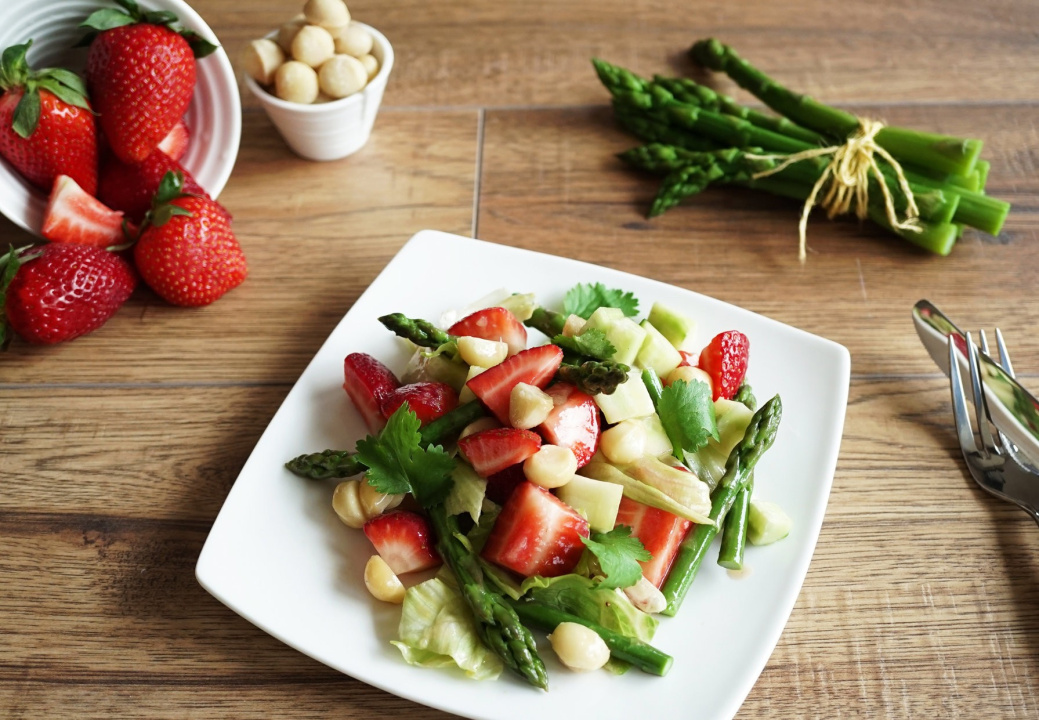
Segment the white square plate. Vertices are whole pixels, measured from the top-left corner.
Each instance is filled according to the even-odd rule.
[[[637,276],[584,263],[432,231],[414,235],[347,313],[297,382],[257,444],[221,509],[201,554],[196,571],[199,582],[219,600],[262,629],[300,651],[355,678],[405,698],[458,715],[484,720],[565,720],[593,709],[596,717],[643,717],[650,698],[660,714],[704,720],[728,720],[736,713],[769,658],[798,595],[819,534],[838,455],[849,387],[850,359],[845,347],[719,301]],[[794,521],[791,535],[775,545],[747,549],[748,572],[736,579],[712,561],[705,562],[678,616],[662,619],[653,644],[675,657],[672,671],[663,679],[633,670],[620,677],[608,673],[574,674],[563,669],[542,640],[551,691],[539,692],[507,673],[499,681],[476,682],[454,672],[409,667],[389,641],[395,637],[400,609],[371,599],[363,584],[363,566],[374,550],[362,533],[342,525],[331,508],[332,483],[306,481],[284,470],[284,462],[300,453],[351,447],[366,431],[342,389],[343,357],[352,352],[368,352],[399,372],[407,360],[402,344],[376,320],[391,311],[436,320],[446,309],[459,308],[499,288],[533,293],[548,307],[560,306],[566,290],[579,282],[597,282],[634,292],[644,315],[657,299],[698,319],[698,340],[704,344],[718,332],[738,328],[751,339],[749,379],[760,401],[781,393],[785,413],[775,445],[757,466],[755,493],[781,504]]]

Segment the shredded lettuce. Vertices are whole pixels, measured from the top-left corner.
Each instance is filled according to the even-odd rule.
[[[607,588],[589,578],[573,574],[551,578],[535,577],[525,580],[521,587],[524,592],[529,591],[532,597],[538,601],[593,622],[621,634],[647,642],[651,641],[658,625],[657,619],[635,607],[623,592]]]
[[[487,485],[487,481],[479,476],[472,467],[464,463],[458,463],[451,474],[454,482],[445,501],[445,509],[449,515],[469,514],[472,518],[474,523],[479,523]]]
[[[496,679],[504,669],[501,660],[483,644],[479,637],[469,609],[458,591],[439,578],[433,578],[406,590],[399,630],[400,641],[391,641],[401,652],[406,662],[412,665],[431,668],[460,667],[471,679]]]

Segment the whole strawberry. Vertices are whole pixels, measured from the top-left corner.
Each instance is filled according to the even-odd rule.
[[[33,71],[28,68],[26,54],[32,41],[22,45],[12,46],[4,51],[0,61],[0,152],[30,183],[49,193],[57,175],[71,176],[89,194],[96,193],[98,156],[96,123],[86,96],[86,87],[78,76],[64,69],[52,68]]]
[[[166,137],[182,118],[194,92],[196,76],[195,57],[203,57],[217,48],[194,33],[176,27],[177,16],[167,11],[142,11],[133,0],[116,0],[124,10],[106,9],[95,11],[82,25],[92,31],[83,40],[89,43],[86,78],[101,127],[112,150],[124,162],[134,163],[143,161]]]
[[[184,306],[198,306],[210,304],[244,281],[248,273],[245,257],[230,225],[230,216],[224,208],[211,199],[182,193],[183,177],[170,172],[164,178],[134,250],[135,263],[143,279],[159,295],[172,304]]]
[[[117,255],[98,247],[64,243],[50,243],[40,247],[11,252],[0,259],[0,301],[5,322],[0,322],[0,343],[6,344],[9,340],[7,326],[29,343],[50,344],[71,340],[101,327],[130,296],[136,284],[136,277],[130,265]]]

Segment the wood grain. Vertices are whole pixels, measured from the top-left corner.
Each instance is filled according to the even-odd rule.
[[[1034,278],[1039,262],[1039,128],[1038,4],[1022,0],[835,3],[816,0],[679,3],[668,0],[573,2],[354,0],[353,16],[386,32],[398,57],[371,143],[350,159],[320,165],[293,157],[252,98],[244,94],[244,133],[237,165],[223,196],[251,264],[250,281],[208,309],[172,309],[142,288],[105,328],[63,347],[41,348],[15,343],[0,362],[0,718],[296,718],[449,717],[342,676],[273,639],[210,597],[194,580],[194,567],[210,526],[250,451],[292,385],[332,328],[412,233],[431,227],[619,268],[720,298],[840,342],[851,350],[853,377],[841,452],[822,532],[802,592],[776,649],[736,718],[1039,718],[1039,533],[1023,513],[977,489],[964,470],[951,430],[947,385],[917,341],[908,316],[913,301],[928,296],[968,328],[1001,326],[1027,385],[1039,386],[1039,311]],[[588,59],[597,55],[642,72],[696,73],[683,52],[694,38],[719,36],[779,79],[816,96],[898,124],[984,138],[992,169],[988,191],[1015,204],[1000,238],[968,232],[949,258],[931,258],[868,226],[812,219],[806,266],[795,259],[797,204],[737,189],[711,190],[652,222],[643,215],[657,182],[623,167],[613,156],[636,142],[616,129]],[[234,58],[241,47],[293,15],[297,6],[277,1],[192,0]],[[24,243],[30,236],[0,219],[0,245]]]

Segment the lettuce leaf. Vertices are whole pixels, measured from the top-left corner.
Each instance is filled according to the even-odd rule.
[[[452,487],[444,503],[445,509],[449,515],[469,514],[474,523],[479,523],[487,485],[487,481],[479,476],[472,467],[464,463],[457,463],[451,474],[453,481]]]
[[[621,634],[647,642],[651,641],[658,625],[657,619],[635,607],[624,593],[603,586],[589,578],[573,574],[551,578],[536,577],[527,579],[521,587],[538,601],[593,622]]]
[[[399,630],[400,641],[391,641],[401,652],[406,662],[412,665],[435,668],[459,667],[472,679],[496,679],[503,670],[502,662],[480,639],[468,608],[458,591],[438,578],[433,578],[408,589],[404,600]]]

